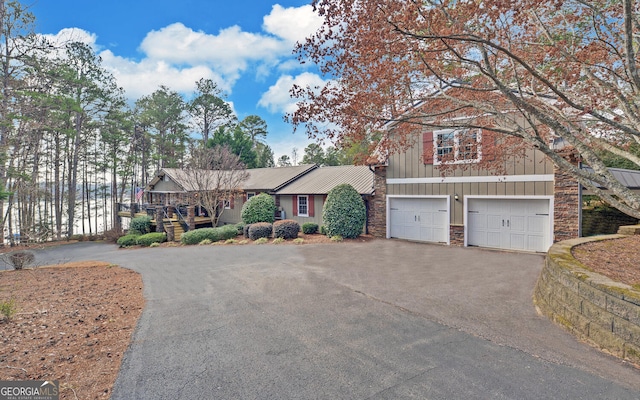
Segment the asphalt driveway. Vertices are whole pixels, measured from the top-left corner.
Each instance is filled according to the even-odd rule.
[[[39,264],[92,259],[110,261],[142,273],[147,303],[125,358],[113,393],[112,399],[536,399],[640,399],[640,371],[581,343],[536,313],[532,301],[533,287],[542,266],[543,256],[430,245],[391,240],[379,240],[360,244],[209,246],[120,250],[111,244],[83,243],[38,251]]]

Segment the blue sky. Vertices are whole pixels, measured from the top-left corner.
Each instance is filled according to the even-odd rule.
[[[193,92],[197,80],[203,77],[213,79],[224,92],[240,119],[252,114],[261,116],[267,123],[269,130],[267,141],[274,151],[276,159],[284,154],[291,156],[292,148],[297,147],[300,161],[305,147],[310,142],[302,130],[293,134],[292,126],[282,121],[282,115],[295,109],[295,102],[287,95],[292,83],[318,85],[324,82],[310,64],[299,64],[292,53],[295,41],[301,41],[316,30],[321,23],[320,17],[314,14],[308,0],[239,0],[234,1],[190,0],[173,1],[163,0],[108,0],[28,0],[24,2],[36,16],[36,31],[55,40],[72,39],[90,44],[103,59],[103,66],[113,73],[131,101],[149,94],[164,85],[189,97]]]

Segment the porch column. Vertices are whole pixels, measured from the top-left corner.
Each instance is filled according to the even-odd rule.
[[[378,237],[386,237],[386,166],[376,166],[374,172],[374,196],[371,197],[369,201],[368,230],[371,235]]]
[[[187,223],[190,231],[195,229],[195,206],[191,205],[187,207]]]
[[[170,205],[168,206],[167,207],[167,215],[169,219],[172,219],[174,216],[174,207]]]
[[[156,232],[164,232],[164,228],[163,219],[164,216],[162,207],[158,206],[155,211],[156,228]]]

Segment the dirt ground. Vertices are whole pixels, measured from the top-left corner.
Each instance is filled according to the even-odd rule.
[[[0,272],[0,304],[13,301],[17,313],[9,320],[0,314],[0,380],[60,380],[60,399],[90,399],[109,398],[124,354],[144,305],[141,276],[135,272],[101,262],[81,262],[50,267]]]
[[[633,286],[640,289],[640,235],[635,235],[620,239],[591,242],[578,246],[573,249],[573,254],[576,259],[595,272],[605,275],[613,280]]]
[[[60,399],[94,399],[109,398],[125,352],[144,306],[141,276],[135,272],[101,262],[91,261],[15,271],[0,271],[0,306],[14,300],[17,313],[9,320],[0,313],[0,380],[60,380]],[[602,241],[579,246],[574,252],[576,257],[588,267],[613,279],[634,285],[640,285],[640,264],[637,259],[640,252],[640,235],[623,239]],[[332,243],[339,245],[376,239],[368,235],[333,243],[326,235],[302,235],[303,244]],[[291,239],[279,245],[295,245]],[[163,244],[163,246],[179,246],[179,244]],[[16,251],[15,247],[3,251]],[[243,245],[254,245],[250,242]]]

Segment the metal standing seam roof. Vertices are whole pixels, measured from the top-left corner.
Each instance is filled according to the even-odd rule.
[[[617,168],[609,168],[610,173],[611,172],[615,179],[625,186],[630,189],[640,189],[640,171]],[[583,169],[593,172],[592,168],[584,166]]]
[[[321,167],[313,170],[277,191],[276,194],[280,195],[313,194],[326,194],[337,185],[342,184],[349,184],[355,188],[361,195],[372,195],[374,192],[374,173],[366,166],[329,166],[327,167]]]
[[[243,190],[247,191],[256,190],[261,190],[272,191],[280,189],[284,185],[318,167],[316,164],[303,164],[295,166],[271,168],[265,168],[249,169],[245,170],[249,173],[249,178],[241,185]]]
[[[297,166],[270,168],[247,169],[246,172],[249,173],[249,178],[240,184],[238,189],[249,191],[256,190],[269,191],[273,191],[278,189],[307,172],[317,168],[317,164],[305,164]],[[194,182],[194,177],[184,170],[175,168],[164,168],[157,172],[155,176],[147,186],[147,190],[153,192],[149,187],[154,185],[160,180],[162,175],[166,175],[186,192],[200,190]],[[199,173],[206,172],[211,172],[211,177],[203,181],[215,186],[209,189],[214,189],[217,184],[218,179],[224,179],[224,174],[230,171],[206,171],[200,170]]]

